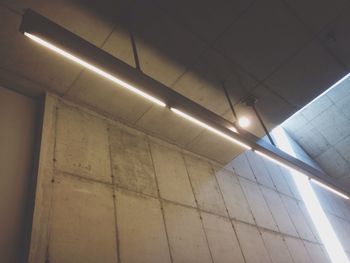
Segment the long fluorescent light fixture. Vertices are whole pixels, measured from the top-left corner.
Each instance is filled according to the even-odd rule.
[[[74,62],[95,73],[121,86],[126,89],[135,93],[160,106],[165,107],[166,105],[164,102],[142,91],[120,79],[114,76],[83,60],[54,45],[39,37],[30,33],[24,32],[24,35],[28,37],[32,40],[39,44],[64,57]]]
[[[302,174],[301,172],[294,168],[274,158],[258,150],[254,150],[254,152],[263,157],[289,170],[291,170],[295,172],[297,172],[301,174]]]
[[[203,122],[175,108],[170,108],[172,112],[200,126],[218,135],[246,149],[251,150],[252,148],[246,144],[222,132]]]
[[[120,86],[162,107],[167,107],[166,103],[175,107],[170,110],[180,116],[248,150],[253,150],[258,154],[286,168],[302,173],[287,163],[295,163],[292,161],[284,160],[282,155],[281,160],[275,159],[274,155],[280,156],[273,150],[256,144],[253,139],[242,134],[230,136],[231,135],[199,119],[213,119],[218,126],[226,127],[234,133],[238,133],[237,129],[223,119],[187,98],[145,75],[135,71],[135,69],[111,56],[111,55],[94,46],[51,21],[31,10],[26,10],[21,24],[20,31],[27,37],[44,47],[56,53],[96,74],[107,79]],[[264,153],[254,149],[260,149],[261,147],[272,154]],[[301,170],[310,171],[309,167],[302,165]],[[187,113],[179,110],[184,105]],[[195,118],[190,112],[196,112]],[[163,100],[156,98],[160,96]],[[311,174],[314,172],[311,168]]]
[[[293,167],[290,166],[268,155],[258,150],[253,150],[254,152],[263,157],[285,168],[294,172],[296,172],[295,175],[301,175],[309,178],[311,182],[313,182],[318,185],[331,192],[345,199],[349,199],[350,198],[346,195],[323,183],[313,178],[311,178]]]
[[[343,198],[348,200],[349,198],[348,196],[330,187],[315,179],[311,178],[310,177],[310,181],[327,190]]]

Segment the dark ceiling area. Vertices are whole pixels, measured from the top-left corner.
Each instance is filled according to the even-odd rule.
[[[232,122],[233,116],[222,88],[223,83],[228,90],[238,116],[247,115],[253,119],[253,125],[247,130],[260,137],[264,133],[252,111],[241,103],[242,98],[251,93],[258,98],[257,107],[269,130],[274,128],[348,72],[350,57],[348,50],[350,22],[349,15],[350,1],[340,0],[326,1],[278,0],[254,1],[248,0],[184,1],[155,0],[147,1],[93,1],[71,0],[52,1],[36,0],[23,1],[15,0],[1,0],[0,5],[0,16],[3,27],[0,32],[0,79],[2,85],[34,96],[48,90],[62,97],[88,106],[145,130],[193,151],[222,162],[228,161],[243,150],[212,137],[204,131],[174,117],[126,91],[121,91],[109,82],[54,54],[32,43],[18,31],[24,8],[30,8],[132,66],[136,66],[130,36],[134,37],[142,72]]]

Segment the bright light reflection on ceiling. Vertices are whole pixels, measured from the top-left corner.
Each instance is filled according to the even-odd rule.
[[[301,196],[304,202],[309,214],[316,228],[328,254],[330,258],[333,263],[350,263],[339,240],[321,205],[312,187],[308,177],[296,171],[290,171],[293,177],[294,181]],[[272,131],[272,134],[275,139],[277,145],[280,149],[293,156],[297,157],[295,153],[288,137],[282,127],[279,126]]]

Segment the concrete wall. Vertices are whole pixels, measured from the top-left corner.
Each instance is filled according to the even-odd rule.
[[[29,240],[29,232],[30,220],[31,216],[28,204],[30,194],[29,187],[34,178],[35,139],[36,135],[39,110],[37,101],[7,89],[0,87],[0,262],[11,263],[24,262],[26,251],[26,247]]]
[[[33,229],[30,258],[30,262],[94,262],[275,262],[330,262],[289,174],[275,164],[267,162],[251,152],[246,152],[225,166],[200,157],[117,122],[49,96],[46,105]],[[350,205],[318,188],[318,193],[330,218],[337,226],[337,230],[345,248],[350,252]]]

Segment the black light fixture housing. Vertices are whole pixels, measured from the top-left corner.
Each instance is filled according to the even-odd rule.
[[[129,86],[149,99],[153,98],[158,105],[165,106],[181,116],[199,125],[248,149],[250,149],[269,159],[302,173],[313,179],[323,183],[344,193],[348,192],[340,185],[321,171],[289,155],[272,145],[261,142],[258,143],[259,138],[247,132],[241,131],[237,133],[233,131],[232,123],[219,116],[155,80],[104,51],[32,10],[28,9],[24,13],[20,29],[21,32],[45,46],[50,45],[57,50],[63,51],[66,55],[61,52],[60,54],[69,58],[73,57],[78,60],[83,61],[88,69],[95,68],[94,72],[106,77],[116,83],[125,88]]]

